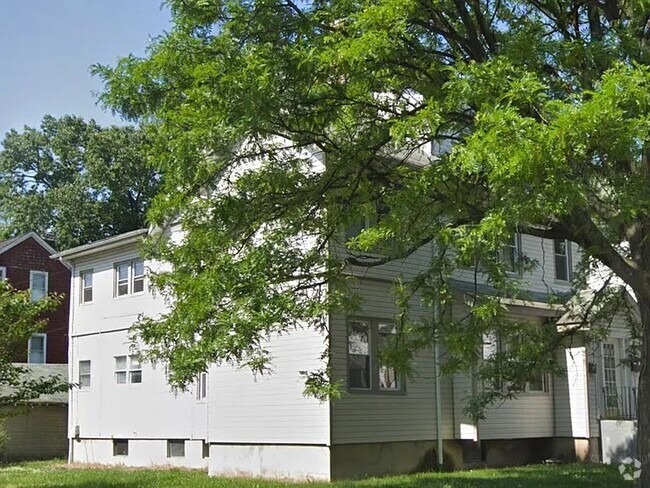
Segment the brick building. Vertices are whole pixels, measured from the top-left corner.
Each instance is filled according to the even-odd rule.
[[[16,362],[67,364],[70,281],[70,270],[60,262],[49,258],[56,252],[51,246],[35,233],[31,232],[22,236],[0,242],[0,279],[6,279],[16,288],[22,290],[30,289],[33,301],[53,292],[64,295],[63,301],[56,310],[47,315],[48,321],[46,329],[32,337],[25,346],[25,350],[17,351]]]

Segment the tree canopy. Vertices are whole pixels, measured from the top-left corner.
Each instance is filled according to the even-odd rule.
[[[147,165],[149,140],[145,130],[132,127],[101,127],[91,120],[87,122],[80,117],[65,116],[58,119],[51,116],[45,116],[39,129],[25,127],[22,133],[12,129],[5,135],[0,153],[0,233],[6,237],[33,231],[53,239],[58,249],[68,248],[143,227],[148,206],[159,185],[160,179],[157,172]]]
[[[212,361],[230,360],[261,368],[267,361],[261,338],[318,317],[326,310],[353,306],[344,290],[346,265],[374,266],[402,257],[434,239],[438,249],[454,248],[455,253],[443,253],[412,283],[396,283],[396,300],[416,287],[444,300],[451,268],[480,259],[497,295],[514,291],[506,271],[493,255],[516,231],[547,238],[567,239],[580,245],[585,254],[584,270],[601,262],[635,292],[643,324],[639,405],[647,405],[650,391],[649,342],[650,326],[650,162],[647,142],[650,110],[650,4],[646,2],[557,0],[549,1],[441,0],[314,1],[305,6],[286,0],[206,2],[170,0],[174,29],[151,43],[147,58],[125,57],[115,66],[94,68],[107,84],[103,101],[126,116],[156,124],[155,159],[166,176],[165,191],[150,214],[157,223],[177,216],[187,232],[185,242],[157,249],[158,255],[176,265],[173,272],[159,276],[157,285],[176,296],[175,308],[161,319],[143,321],[139,332],[154,356],[169,361],[173,380],[183,384]],[[453,359],[454,343],[466,345],[452,364],[467,366],[460,354],[475,351],[500,307],[488,299],[474,309],[478,326],[444,331],[442,323],[433,324]],[[341,229],[376,211],[378,202],[391,212],[349,242],[357,256],[337,256],[327,251],[342,238]],[[650,410],[639,408],[639,455],[650,458]],[[324,153],[326,169],[313,173],[303,151]],[[196,198],[209,187],[220,190],[213,199]],[[540,363],[544,347],[523,351]],[[423,344],[416,329],[408,329],[414,347]],[[325,296],[315,292],[324,281],[333,285]],[[243,172],[237,166],[257,159],[254,169]],[[650,487],[650,470],[644,470],[640,484]],[[555,339],[531,336],[548,345]],[[428,159],[428,164],[414,165],[413,159]],[[381,258],[370,251],[383,245]]]

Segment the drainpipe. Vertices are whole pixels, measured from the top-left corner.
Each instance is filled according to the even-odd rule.
[[[75,303],[74,298],[72,297],[74,290],[76,267],[74,262],[71,262],[70,292],[68,294],[69,305],[68,342],[68,382],[71,383],[74,354],[73,351],[74,334],[73,330]],[[73,417],[72,416],[73,391],[70,387],[68,390],[68,425],[67,429],[68,445],[68,463],[74,463],[74,446],[75,440],[71,434],[71,430]],[[65,265],[65,261],[61,258],[58,258],[60,262]]]
[[[442,427],[441,377],[439,360],[440,354],[438,336],[437,330],[434,330],[434,362],[435,384],[436,419],[437,441],[437,457],[438,467],[441,471],[444,461],[443,448]],[[434,290],[433,313],[434,328],[440,323],[440,318],[439,288]],[[436,252],[435,239],[432,240],[432,257]]]

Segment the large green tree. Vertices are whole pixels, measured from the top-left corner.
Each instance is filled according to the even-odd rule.
[[[66,116],[59,118],[45,115],[39,129],[25,127],[22,133],[12,129],[5,135],[0,153],[0,231],[5,237],[33,231],[52,238],[57,248],[67,248],[143,227],[148,206],[160,182],[159,176],[146,162],[150,143],[145,130],[132,127],[101,127],[91,120],[87,122],[80,117]]]
[[[231,360],[262,369],[267,361],[262,338],[306,320],[316,326],[323,311],[354,306],[345,291],[344,270],[351,265],[375,266],[407,255],[432,240],[440,252],[430,268],[410,283],[397,283],[396,299],[402,303],[417,288],[432,302],[448,300],[448,279],[454,267],[480,260],[496,296],[517,292],[494,253],[516,231],[577,242],[585,252],[584,269],[603,263],[635,293],[640,308],[642,369],[639,390],[639,455],[645,466],[650,458],[650,187],[649,117],[650,113],[650,4],[646,1],[584,0],[385,0],[315,1],[305,5],[288,0],[230,1],[169,0],[174,18],[173,30],[152,42],[147,58],[124,57],[115,67],[95,67],[106,83],[105,102],[128,117],[154,121],[157,133],[154,157],[166,175],[166,190],[150,215],[157,223],[179,217],[187,232],[184,242],[157,248],[159,256],[175,264],[174,272],[159,276],[158,286],[177,297],[172,311],[158,320],[144,320],[139,331],[154,357],[169,361],[172,381],[184,384],[209,362]],[[435,322],[425,329],[405,321],[400,333],[402,348],[412,351],[437,337],[447,348],[452,368],[476,368],[476,351],[504,308],[487,296],[474,308],[474,319],[463,325]],[[484,374],[499,375],[497,366],[553,367],[545,358],[558,342],[554,334],[530,330],[529,341],[521,342],[522,361],[485,362]],[[358,252],[348,257],[328,253],[331,244],[346,240],[340,230],[375,212],[378,205],[391,209],[378,223],[347,243]],[[325,171],[312,172],[301,150],[323,152],[327,162]],[[197,198],[211,186],[220,191],[211,199]],[[650,488],[650,469],[644,469],[639,483]],[[251,158],[259,160],[247,172],[236,168]],[[309,378],[311,388],[328,375],[324,372]],[[330,283],[329,294],[317,293],[322,282]],[[420,154],[433,145],[431,158]]]

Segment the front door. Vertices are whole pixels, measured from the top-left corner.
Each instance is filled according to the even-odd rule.
[[[602,346],[603,368],[603,390],[604,398],[605,418],[611,418],[615,419],[619,417],[620,399],[619,355],[616,345],[612,342],[603,342]]]

